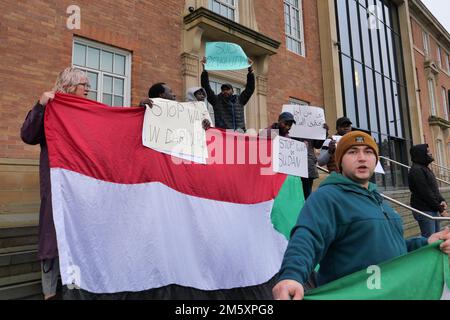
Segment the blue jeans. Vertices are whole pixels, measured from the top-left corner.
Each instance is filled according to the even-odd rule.
[[[440,222],[437,220],[433,220],[429,219],[426,217],[416,213],[413,213],[414,217],[418,223],[421,231],[421,235],[424,237],[428,238],[429,237],[433,234],[440,231]],[[426,211],[423,212],[425,213],[435,217],[439,217],[440,216],[438,212]]]

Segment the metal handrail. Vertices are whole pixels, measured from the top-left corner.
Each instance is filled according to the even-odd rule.
[[[439,165],[434,163],[431,163],[431,165],[438,167],[438,168],[446,170],[448,172],[450,172],[450,168],[448,168],[444,166]]]
[[[404,164],[388,158],[383,156],[380,156],[378,157],[387,161],[391,162],[404,167],[410,169],[411,167]],[[436,177],[436,181],[437,180],[448,185],[450,185],[450,182]]]
[[[419,214],[431,220],[444,221],[450,221],[450,217],[435,217],[418,210],[407,205],[399,201],[389,197],[383,194],[380,194],[383,198],[400,206],[407,209]],[[326,173],[330,174],[330,171],[320,166],[317,166],[318,169]]]

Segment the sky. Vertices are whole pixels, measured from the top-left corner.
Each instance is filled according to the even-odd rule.
[[[448,0],[421,0],[433,14],[437,19],[446,29],[450,34],[450,1]]]

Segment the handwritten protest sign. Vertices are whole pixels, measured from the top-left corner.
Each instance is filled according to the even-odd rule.
[[[305,143],[288,138],[277,136],[273,141],[273,168],[274,172],[278,172],[295,176],[298,176],[308,178],[308,170],[307,147]]]
[[[320,140],[326,140],[326,129],[323,128],[323,124],[325,123],[325,117],[323,108],[309,106],[295,105],[283,105],[283,112],[289,112],[293,114],[296,122],[292,127],[289,133],[290,137]]]
[[[142,138],[144,146],[151,148],[160,152],[168,154],[182,159],[205,164],[207,156],[206,137],[205,131],[202,127],[202,121],[205,119],[211,120],[204,102],[195,102],[179,103],[174,101],[159,99],[152,99],[153,103],[153,108],[147,107],[144,119],[143,132]]]
[[[380,159],[377,163],[375,170],[375,173],[385,174],[385,172],[381,164]],[[337,144],[339,141],[342,137],[343,136],[335,135],[331,137],[335,140]]]
[[[238,45],[233,43],[223,42],[206,42],[206,50],[205,54],[207,61],[205,66],[206,70],[237,70],[244,69],[249,67],[248,58],[242,48]]]

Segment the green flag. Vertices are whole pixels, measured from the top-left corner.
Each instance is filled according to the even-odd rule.
[[[449,261],[448,256],[440,251],[439,246],[442,241],[417,250],[405,255],[381,264],[378,266],[373,266],[342,278],[305,293],[305,300],[429,300],[450,299],[450,284]]]

